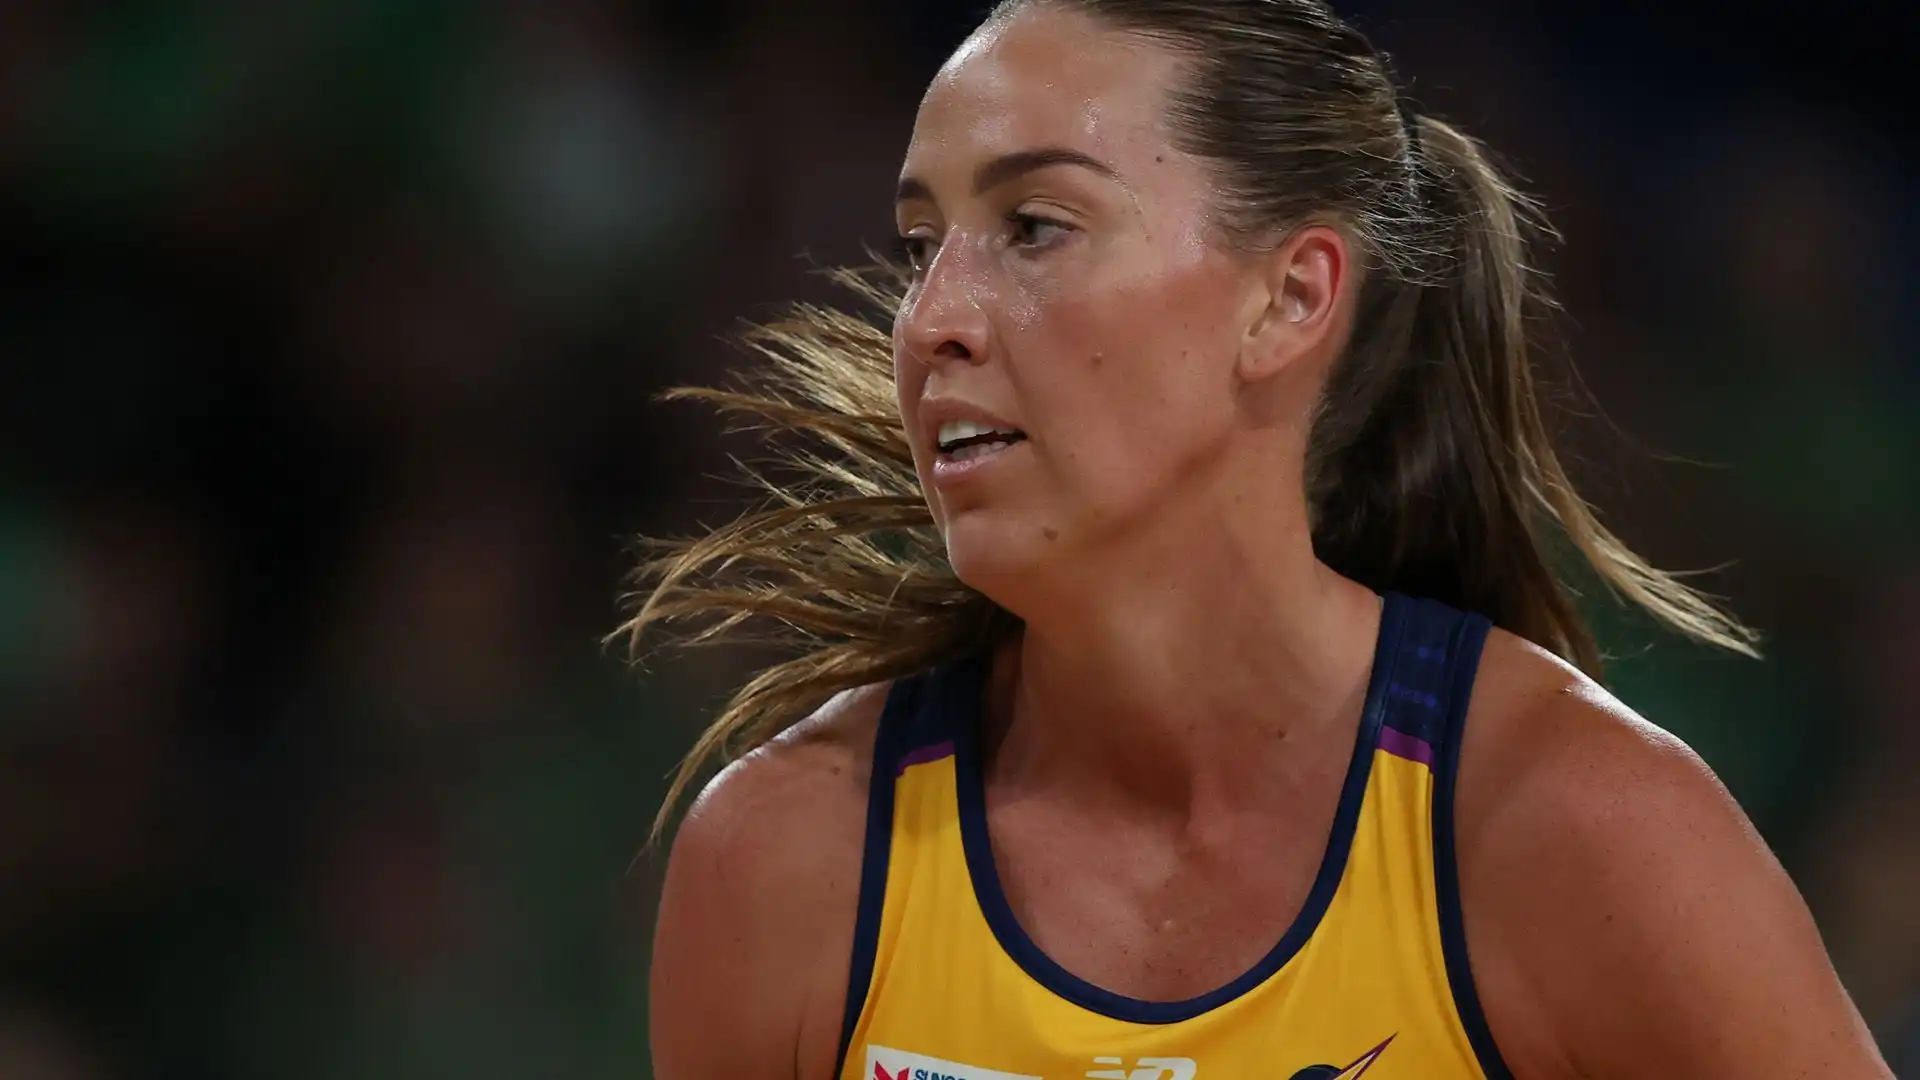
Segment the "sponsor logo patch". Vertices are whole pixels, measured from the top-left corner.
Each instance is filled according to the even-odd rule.
[[[998,1071],[989,1068],[936,1058],[868,1043],[866,1077],[870,1080],[1044,1080],[1040,1077]]]

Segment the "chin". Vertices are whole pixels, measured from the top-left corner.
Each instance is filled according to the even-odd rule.
[[[1029,590],[1034,579],[1057,568],[1065,545],[1057,530],[1050,539],[1047,526],[1021,516],[977,510],[965,513],[947,524],[944,538],[949,560],[959,580],[1011,610],[1009,599]]]

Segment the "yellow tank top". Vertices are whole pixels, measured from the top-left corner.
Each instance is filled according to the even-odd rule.
[[[1076,978],[1041,952],[1020,927],[1000,887],[987,833],[983,773],[975,733],[987,663],[980,657],[895,684],[877,738],[850,986],[837,1075],[843,1080],[1298,1080],[1509,1080],[1477,1006],[1464,947],[1452,849],[1451,801],[1460,732],[1488,623],[1435,603],[1388,594],[1357,742],[1323,860],[1302,911],[1265,958],[1225,986],[1186,1001],[1152,1002],[1125,997]]]

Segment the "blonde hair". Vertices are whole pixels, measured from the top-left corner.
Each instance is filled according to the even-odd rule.
[[[1601,657],[1552,561],[1553,544],[1566,542],[1608,588],[1683,635],[1752,656],[1758,636],[1695,589],[1649,564],[1610,532],[1575,490],[1553,449],[1535,387],[1536,329],[1553,307],[1531,249],[1554,236],[1535,206],[1493,165],[1482,145],[1449,124],[1407,112],[1371,45],[1316,0],[1023,0],[1083,10],[1119,30],[1146,34],[1185,54],[1189,76],[1169,103],[1177,139],[1220,171],[1223,223],[1238,237],[1268,236],[1317,214],[1347,222],[1375,263],[1363,286],[1354,338],[1326,386],[1309,453],[1308,494],[1317,557],[1370,589],[1426,596],[1475,612],[1598,675]],[[635,575],[634,613],[619,630],[636,654],[654,626],[676,626],[681,645],[750,640],[782,647],[792,654],[753,677],[702,732],[676,772],[654,835],[708,762],[756,748],[842,691],[899,678],[986,647],[1018,626],[1013,617],[954,577],[920,488],[895,401],[890,322],[904,290],[904,275],[882,261],[870,269],[832,272],[878,319],[805,304],[744,337],[764,363],[732,389],[684,388],[671,396],[708,402],[770,436],[782,450],[771,471],[747,470],[768,503],[706,536],[661,544]]]

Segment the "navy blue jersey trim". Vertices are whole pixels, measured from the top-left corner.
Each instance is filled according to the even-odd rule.
[[[1446,727],[1438,751],[1432,820],[1438,910],[1445,967],[1457,1012],[1486,1080],[1514,1080],[1495,1043],[1472,979],[1459,890],[1454,817],[1458,771],[1465,724],[1479,662],[1490,624],[1480,616],[1466,616],[1457,623],[1452,635],[1450,672],[1452,681],[1447,697]]]
[[[1186,1000],[1167,1002],[1145,1001],[1109,991],[1077,977],[1047,956],[1022,929],[1008,901],[994,862],[985,809],[985,785],[978,736],[980,680],[973,680],[971,694],[956,693],[948,698],[953,708],[961,838],[977,901],[1001,948],[1034,980],[1063,999],[1095,1013],[1132,1023],[1167,1024],[1188,1020],[1233,1001],[1267,981],[1291,959],[1310,938],[1327,910],[1343,877],[1369,779],[1376,744],[1388,703],[1388,690],[1401,655],[1403,634],[1415,605],[1405,597],[1386,596],[1372,672],[1350,762],[1326,848],[1311,890],[1300,912],[1272,950],[1251,969],[1220,988]]]
[[[894,784],[899,759],[917,748],[918,740],[913,740],[923,687],[922,678],[898,679],[889,692],[876,733],[869,787],[863,856],[843,1025],[833,1076],[840,1076],[872,981],[882,920],[890,856],[894,810]]]
[[[1452,608],[1430,600],[1410,601],[1406,629],[1397,657],[1397,667],[1387,691],[1385,726],[1406,737],[1436,748],[1444,741],[1455,658],[1458,652],[1457,632],[1463,616]]]

